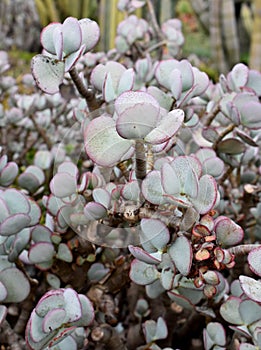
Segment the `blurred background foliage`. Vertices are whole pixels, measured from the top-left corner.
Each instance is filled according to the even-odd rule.
[[[183,21],[183,30],[185,37],[185,44],[183,50],[183,57],[191,56],[205,64],[207,70],[213,67],[217,74],[221,72],[225,73],[236,63],[240,61],[245,63],[254,69],[261,70],[261,0],[152,0],[160,24],[169,18],[178,17]],[[0,48],[13,52],[14,59],[21,57],[18,50],[38,53],[41,49],[39,41],[40,30],[50,22],[61,22],[70,15],[78,18],[90,17],[99,23],[101,30],[101,38],[97,50],[106,51],[114,47],[114,40],[119,22],[123,20],[126,15],[117,9],[118,0],[25,0],[0,0]],[[145,6],[134,13],[139,17],[143,17],[149,20]],[[31,55],[22,54],[25,60],[30,59]]]

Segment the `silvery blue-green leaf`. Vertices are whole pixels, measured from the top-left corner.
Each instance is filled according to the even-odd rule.
[[[67,173],[57,173],[52,179],[50,183],[50,187],[51,191],[56,197],[61,198],[70,196],[76,193],[77,193],[77,185],[76,178],[71,175]]]
[[[55,253],[54,247],[52,243],[46,242],[40,242],[34,244],[30,247],[29,254],[28,256],[30,261],[33,263],[40,263],[52,260],[53,257]]]
[[[244,323],[239,312],[239,308],[241,301],[241,300],[239,297],[231,296],[221,305],[220,309],[220,313],[223,318],[229,323],[237,325],[241,325]]]
[[[167,194],[180,194],[181,190],[181,187],[179,179],[174,167],[173,167],[168,163],[164,163],[161,169],[162,185]]]
[[[141,248],[130,245],[128,248],[133,256],[137,259],[144,262],[148,264],[158,265],[160,262],[160,260],[152,255]]]
[[[93,263],[89,269],[87,273],[88,279],[92,282],[98,282],[110,272],[110,269],[105,267],[102,263]]]
[[[250,268],[256,275],[261,276],[261,248],[259,247],[250,251],[250,252],[248,255],[248,263]]]
[[[79,171],[77,167],[73,162],[69,161],[65,161],[59,165],[58,170],[57,168],[58,173],[67,173],[74,177],[78,177],[78,175]]]
[[[0,185],[6,187],[12,184],[18,173],[18,167],[16,163],[14,162],[9,162],[2,170],[0,173]]]
[[[82,41],[82,33],[80,25],[77,19],[73,17],[67,17],[63,23],[62,25],[63,43],[63,51],[65,55],[71,54],[72,53],[76,51],[80,48]]]
[[[37,151],[34,157],[34,164],[40,168],[44,170],[46,170],[50,168],[53,157],[52,153],[50,151],[46,150],[41,150]]]
[[[255,301],[259,303],[261,302],[261,282],[256,280],[252,278],[247,276],[241,275],[239,278],[242,290],[250,299]]]
[[[87,326],[91,323],[93,322],[94,316],[94,309],[91,301],[83,294],[78,294],[78,296],[81,306],[81,312],[82,318],[78,321],[77,321],[72,324],[79,326]]]
[[[43,317],[54,307],[59,308],[63,308],[65,302],[63,293],[63,289],[60,289],[56,290],[51,290],[44,294],[39,301],[35,309],[37,315],[42,318]]]
[[[0,171],[2,171],[7,164],[8,160],[8,159],[7,155],[3,155],[0,159]]]
[[[244,152],[246,148],[243,142],[235,138],[228,138],[224,140],[220,141],[217,148],[218,152],[223,153],[230,155],[232,155],[239,154]]]
[[[64,322],[66,314],[65,310],[60,308],[52,308],[54,309],[50,310],[44,318],[42,322],[42,326],[43,332],[48,334],[50,331],[51,329],[52,331],[60,327]]]
[[[61,31],[62,29],[62,24],[60,23],[51,23],[43,29],[41,33],[41,43],[44,49],[48,52],[54,55],[56,54],[56,51],[54,39],[53,40],[54,35],[54,31],[58,29],[56,28],[60,28]]]
[[[46,279],[49,284],[53,289],[57,289],[60,288],[61,281],[60,281],[59,277],[58,277],[55,275],[51,273],[47,273],[46,278]]]
[[[157,124],[159,116],[160,108],[158,103],[152,96],[145,92],[137,91],[128,91],[121,94],[115,101],[115,110],[117,114],[116,127],[117,131],[119,135],[127,139],[140,139],[145,137],[148,133],[152,131]]]
[[[121,191],[121,194],[125,199],[138,202],[140,198],[140,188],[139,184],[137,180],[134,180],[129,182],[124,185]]]
[[[99,39],[100,35],[100,30],[98,25],[95,21],[88,18],[83,18],[78,21],[79,24],[81,29],[82,35],[82,41],[81,43],[85,45],[85,52],[90,51],[97,43]]]
[[[160,317],[157,319],[156,330],[154,337],[154,340],[165,339],[167,337],[168,333],[168,331],[166,323],[162,317]]]
[[[224,247],[231,246],[238,244],[241,242],[244,236],[244,232],[242,228],[232,220],[229,218],[224,216],[220,216],[216,218],[215,223],[215,227],[214,229],[217,237],[217,241]]]
[[[26,227],[29,226],[31,220],[29,215],[27,214],[22,213],[18,213],[16,214],[10,215],[10,216],[3,220],[1,224],[0,225],[0,231],[1,235],[6,236],[12,235],[17,233]]]
[[[179,294],[177,290],[171,290],[173,291],[168,291],[167,293],[170,299],[172,300],[182,307],[188,310],[194,310],[195,308],[194,304],[187,298],[180,294]]]
[[[141,227],[142,231],[140,237],[141,241],[141,245],[142,244],[147,241],[149,241],[157,250],[161,250],[165,248],[170,238],[169,231],[165,224],[161,221],[156,219],[145,219],[145,218],[141,220]]]
[[[102,116],[97,118],[96,118],[89,123],[84,132],[85,148],[86,152],[93,161],[98,164],[104,166],[109,167],[114,165],[120,161],[124,156],[131,148],[133,144],[133,141],[124,139],[120,137],[116,130],[115,122],[109,117]]]
[[[5,319],[7,314],[7,307],[4,305],[0,305],[0,327],[1,325]]]
[[[173,98],[169,95],[157,87],[155,86],[150,86],[147,88],[147,92],[155,98],[158,102],[160,106],[168,111],[169,111],[171,106],[173,102]]]
[[[163,198],[164,191],[161,182],[161,175],[159,171],[154,170],[154,171],[149,172],[145,179],[142,182],[142,193],[146,200],[147,200],[153,204],[160,204],[164,203],[164,196]]]
[[[261,106],[259,102],[257,101],[251,101],[243,105],[240,109],[241,121],[242,125],[246,126],[247,128],[256,130],[261,128],[261,123],[260,118],[258,118],[261,112]]]
[[[132,89],[133,88],[135,75],[133,68],[129,68],[123,73],[119,81],[117,92],[119,94],[123,93],[124,92]]]
[[[204,72],[200,71],[197,67],[192,67],[194,79],[193,84],[194,85],[193,94],[194,96],[198,96],[202,94],[207,88],[209,84],[209,80],[208,75]]]
[[[12,214],[28,213],[30,209],[30,205],[28,200],[26,196],[21,192],[15,189],[11,188],[1,192],[0,193],[0,198],[2,198],[9,210]]]
[[[158,279],[159,275],[159,274],[155,266],[155,265],[148,264],[144,262],[134,259],[131,264],[130,275],[131,280],[140,285],[146,285],[151,283]]]
[[[58,250],[56,256],[59,259],[66,262],[71,263],[73,259],[73,257],[72,253],[67,244],[63,243],[60,243],[58,247]]]
[[[104,100],[108,103],[114,100],[117,96],[115,89],[114,91],[113,83],[110,72],[108,72],[105,77],[105,78],[103,86],[103,96]]]
[[[80,319],[82,314],[81,303],[78,295],[76,291],[71,288],[66,288],[64,291],[63,295],[64,295],[65,304],[64,308],[66,312],[66,315],[65,322],[74,322]]]
[[[162,119],[159,123],[157,127],[152,130],[145,138],[145,141],[152,144],[157,144],[162,143],[167,141],[176,134],[182,125],[184,118],[184,114],[183,110],[179,109],[177,109],[170,112],[164,117]]]
[[[249,71],[248,67],[245,64],[239,63],[232,68],[231,72],[229,72],[228,77],[228,81],[232,88],[233,89],[235,89],[235,91],[240,91],[240,88],[244,87],[248,81]]]
[[[182,75],[180,70],[176,68],[174,69],[173,69],[170,75],[170,78],[172,82],[171,85],[171,92],[173,97],[177,100],[179,99],[182,91]]]
[[[247,86],[254,90],[257,95],[257,96],[261,96],[261,88],[260,84],[261,78],[261,73],[259,71],[252,69],[254,70],[249,70],[249,74],[248,79],[246,86]]]
[[[261,306],[257,303],[252,300],[244,300],[240,303],[239,308],[239,312],[243,321],[244,324],[247,325],[253,324],[255,322],[261,319]]]
[[[155,299],[160,296],[160,295],[166,291],[163,287],[160,281],[160,279],[158,279],[156,280],[150,284],[145,286],[146,292],[149,298],[154,299]]]
[[[65,67],[65,63],[62,61],[39,54],[33,57],[31,63],[31,67],[32,73],[38,87],[43,91],[50,94],[54,94],[59,92],[59,87],[62,83],[64,75]]]
[[[227,345],[226,344],[226,336],[224,328],[220,323],[216,322],[210,322],[204,330],[204,345],[206,350],[208,350],[212,349],[214,345],[223,346]]]
[[[111,196],[109,192],[106,190],[102,188],[95,188],[92,193],[93,198],[95,202],[99,203],[104,206],[104,207],[108,209],[110,205],[111,200]]]
[[[192,254],[192,248],[189,240],[184,236],[179,236],[171,246],[168,251],[169,254],[178,270],[179,270],[181,274],[185,276],[189,274],[191,268],[193,255]]]
[[[216,182],[212,176],[206,174],[201,177],[199,181],[199,189],[198,196],[195,198],[190,198],[191,201],[194,206],[198,211],[201,214],[205,214],[213,208],[217,200],[218,193],[217,186]]]
[[[7,291],[7,296],[4,301],[6,303],[18,303],[24,300],[28,295],[30,291],[30,285],[28,280],[22,272],[15,267],[10,267],[0,271],[0,281],[5,287]],[[19,286],[19,288],[16,287]]]
[[[0,302],[4,301],[6,299],[8,292],[4,284],[0,281]]]
[[[90,202],[86,204],[84,208],[84,213],[85,217],[89,220],[98,220],[103,217],[107,215],[107,210],[102,204],[94,202]]]

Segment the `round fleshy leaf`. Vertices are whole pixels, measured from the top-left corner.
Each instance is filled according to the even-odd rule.
[[[220,309],[220,313],[223,318],[229,323],[237,325],[242,325],[243,323],[243,321],[239,312],[239,308],[241,301],[241,299],[240,298],[231,296],[221,305]]]
[[[56,54],[56,51],[54,39],[54,31],[58,29],[59,27],[61,31],[62,25],[61,23],[51,23],[43,29],[41,33],[41,43],[44,49],[48,52],[54,55]]]
[[[102,204],[94,202],[88,202],[84,208],[84,214],[88,221],[89,220],[98,220],[106,216],[107,214],[107,210]]]
[[[156,219],[142,219],[141,222],[141,227],[142,231],[140,235],[141,243],[142,244],[145,242],[149,241],[157,250],[161,250],[166,247],[167,243],[168,243],[170,238],[169,231],[165,224],[161,221]]]
[[[63,39],[62,26],[56,26],[56,27],[53,32],[53,41],[55,49],[56,57],[58,60],[62,60],[63,56]]]
[[[8,292],[4,284],[0,281],[0,302],[4,301],[6,299]],[[1,325],[1,321],[0,323]]]
[[[94,310],[93,306],[91,302],[86,296],[82,294],[78,294],[78,297],[80,301],[81,305],[81,319],[73,324],[76,324],[78,327],[81,323],[82,326],[87,326],[93,322],[94,316]]]
[[[57,170],[58,170],[58,173],[67,173],[74,177],[78,177],[78,173],[79,173],[78,169],[76,165],[70,161],[64,161],[64,162],[60,164]]]
[[[47,261],[52,260],[53,257],[55,253],[54,247],[52,243],[46,242],[40,242],[31,246],[29,252],[28,256],[30,261],[33,263],[42,263]]]
[[[178,100],[180,97],[182,90],[182,75],[179,69],[173,69],[170,75],[170,79],[172,82],[171,87],[170,85],[172,96],[176,99],[174,100]]]
[[[117,91],[119,95],[120,94],[128,90],[131,90],[133,87],[135,75],[133,68],[129,68],[123,73],[119,81],[118,87]]]
[[[162,185],[167,194],[179,194],[181,191],[181,187],[179,179],[175,171],[175,167],[174,169],[169,163],[164,163],[162,167],[161,168],[162,181]]]
[[[60,198],[67,197],[69,196],[77,193],[77,185],[76,178],[71,175],[67,173],[57,173],[53,178],[50,183],[50,187],[51,191],[56,197]]]
[[[156,265],[160,263],[160,260],[147,252],[141,248],[140,247],[136,247],[131,245],[128,248],[133,256],[137,259],[144,262],[148,264],[154,264]]]
[[[243,321],[243,322],[245,325],[249,325],[261,319],[261,306],[255,302],[251,300],[244,300],[240,303],[239,308],[239,312]]]
[[[65,69],[65,65],[63,61],[59,61],[53,58],[39,54],[33,57],[31,63],[31,67],[32,73],[38,87],[43,91],[50,94],[54,94],[59,92],[59,87],[62,83]]]
[[[110,193],[106,190],[102,188],[97,188],[93,190],[92,195],[95,202],[99,203],[104,206],[104,207],[108,209],[110,205],[111,199]]]
[[[195,308],[194,304],[187,298],[185,296],[181,295],[176,291],[174,290],[175,291],[170,291],[169,290],[168,295],[170,298],[172,300],[182,307],[188,310],[194,310]]]
[[[239,278],[242,290],[250,299],[256,301],[260,303],[261,301],[261,282],[254,279],[250,277],[241,275]]]
[[[87,273],[88,278],[92,283],[95,282],[95,283],[98,282],[106,276],[110,271],[110,269],[105,267],[102,263],[93,263],[89,269]]]
[[[179,109],[177,109],[168,113],[161,121],[158,126],[154,129],[145,137],[145,141],[152,144],[157,144],[162,143],[167,141],[176,134],[182,125],[184,118],[184,114],[183,110]]]
[[[28,214],[31,220],[29,225],[30,227],[35,225],[39,223],[41,216],[42,213],[41,212],[40,206],[31,198],[29,198],[30,210]]]
[[[220,349],[226,345],[226,336],[224,328],[220,323],[216,322],[209,322],[206,329],[204,329],[204,345],[206,350],[215,349],[215,348]],[[215,346],[217,345],[218,347]]]
[[[146,200],[153,204],[162,204],[164,201],[164,196],[163,198],[164,191],[162,187],[161,180],[161,175],[159,171],[154,170],[154,171],[149,172],[145,179],[142,182],[142,193]]]
[[[117,96],[115,89],[114,91],[113,82],[111,76],[112,75],[108,72],[105,77],[104,83],[103,86],[103,96],[104,100],[108,103],[114,100]]]
[[[9,162],[2,170],[0,174],[0,182],[1,186],[7,187],[8,186],[13,182],[16,177],[18,173],[18,168],[17,164],[13,162]]]
[[[69,263],[72,262],[73,258],[72,253],[67,244],[63,243],[60,243],[58,249],[58,251],[56,257],[59,259]]]
[[[118,116],[116,123],[116,128],[120,136],[127,139],[140,139],[145,137],[156,125],[158,120],[160,107],[158,103],[152,96],[147,93],[139,91],[128,91],[123,93],[116,99],[115,104],[115,110]]]
[[[217,148],[218,152],[227,154],[232,155],[243,153],[245,150],[245,146],[243,142],[237,139],[233,138],[227,138],[219,143]]]
[[[99,165],[108,167],[112,166],[121,161],[125,154],[129,151],[133,144],[133,142],[129,140],[126,140],[119,136],[116,130],[115,122],[109,117],[102,116],[97,118],[96,118],[90,122],[84,132],[85,148],[86,152],[93,161]]]
[[[14,267],[10,267],[5,269],[0,272],[0,281],[5,287],[7,291],[7,296],[4,301],[6,303],[11,303],[9,302],[18,303],[24,300],[28,295],[30,291],[30,284],[28,280],[25,276],[21,271]]]
[[[261,127],[261,121],[259,117],[261,113],[261,104],[257,101],[252,101],[245,103],[240,109],[241,121],[242,125],[243,125],[250,129],[260,129]]]
[[[76,291],[70,288],[66,288],[64,291],[65,308],[66,314],[65,322],[73,322],[78,320],[81,318],[82,312],[80,300],[78,295]]]
[[[4,236],[8,236],[17,233],[29,225],[31,221],[30,216],[27,214],[20,213],[12,215],[11,215],[4,220],[3,221],[0,226],[0,234]]]
[[[223,216],[219,216],[215,221],[215,227],[214,229],[216,234],[217,240],[223,247],[232,246],[237,244],[242,241],[242,240],[244,236],[244,232],[242,228],[229,218]]]
[[[65,310],[63,309],[58,308],[54,308],[48,312],[45,316],[42,323],[42,329],[44,333],[49,333],[60,327],[64,322],[66,314]]]
[[[7,307],[4,305],[0,305],[0,327],[1,325],[4,321],[6,317],[7,313]]]
[[[200,214],[205,214],[213,208],[216,202],[218,193],[217,186],[215,179],[211,176],[206,174],[201,177],[199,181],[199,189],[198,194],[196,198],[190,198],[191,201]]]
[[[136,283],[140,285],[147,285],[155,281],[159,276],[159,274],[155,266],[155,265],[148,264],[143,262],[136,259],[134,259],[131,264],[130,275],[131,280]]]
[[[77,19],[72,17],[67,17],[69,18],[66,18],[62,25],[63,43],[63,52],[67,55],[78,50],[80,48],[82,41],[82,33],[80,25]]]
[[[256,274],[256,275],[261,276],[261,248],[259,247],[254,249],[249,253],[248,257],[248,261],[250,269]]]
[[[88,18],[83,18],[78,21],[79,24],[81,29],[82,37],[82,42],[85,46],[85,52],[90,51],[97,43],[99,39],[100,35],[100,30],[98,25],[95,21],[91,20]]]
[[[48,312],[54,308],[64,308],[64,302],[65,304],[63,293],[63,289],[58,289],[60,290],[51,290],[46,293],[39,301],[35,309],[36,312],[39,317],[44,317]]]
[[[189,240],[184,236],[179,236],[171,246],[168,252],[175,265],[182,275],[187,276],[189,273],[191,268],[193,255],[192,252],[192,248]]]
[[[8,189],[0,194],[0,198],[2,198],[6,204],[11,214],[18,214],[23,213],[28,214],[28,213],[30,209],[30,205],[27,197],[21,192],[15,189],[11,188],[12,189]]]
[[[44,150],[41,150],[37,151],[34,157],[34,164],[38,167],[44,170],[46,170],[50,168],[53,157],[52,153],[50,151]]]
[[[122,189],[121,194],[125,199],[133,201],[137,201],[140,197],[140,189],[138,181],[134,180],[129,182],[124,185]]]
[[[249,71],[247,66],[241,63],[239,63],[234,66],[229,75],[229,79],[231,77],[232,82],[235,87],[237,88],[241,88],[245,86],[248,80]]]

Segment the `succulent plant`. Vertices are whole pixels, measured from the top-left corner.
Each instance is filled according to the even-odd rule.
[[[126,16],[117,29],[116,48],[108,52],[90,52],[99,39],[99,26],[94,20],[69,17],[62,23],[52,23],[43,29],[41,36],[43,54],[35,56],[32,61],[33,78],[28,74],[16,80],[7,74],[9,68],[8,55],[0,51],[0,125],[6,132],[0,135],[1,152],[0,167],[0,344],[24,349],[20,335],[25,333],[28,348],[35,349],[82,349],[88,344],[90,348],[154,350],[191,347],[191,333],[195,334],[206,350],[232,348],[243,350],[260,348],[260,279],[261,274],[260,221],[261,206],[260,183],[260,91],[261,74],[240,63],[236,64],[226,76],[222,74],[215,83],[188,59],[177,59],[184,40],[181,23],[177,18],[158,25],[151,1],[119,1],[118,7]],[[130,13],[144,5],[149,12],[148,21]]]
[[[31,315],[27,325],[27,343],[31,349],[41,349],[45,347],[51,347],[63,341],[64,337],[70,335],[78,327],[89,326],[93,319],[94,315],[94,311],[91,303],[87,297],[81,294],[77,294],[72,288],[53,290],[46,293],[39,301]],[[66,344],[68,341],[66,337]]]

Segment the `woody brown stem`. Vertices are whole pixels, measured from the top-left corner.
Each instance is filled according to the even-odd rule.
[[[136,140],[135,147],[135,153],[136,169],[135,167],[136,174],[136,178],[139,180],[141,180],[145,178],[146,174],[146,152],[144,142],[141,140]]]
[[[88,107],[90,111],[93,111],[99,108],[99,104],[98,104],[93,91],[89,89],[87,89],[79,75],[77,70],[76,67],[73,67],[69,72],[70,76],[76,87],[81,96],[84,97],[87,103]]]

